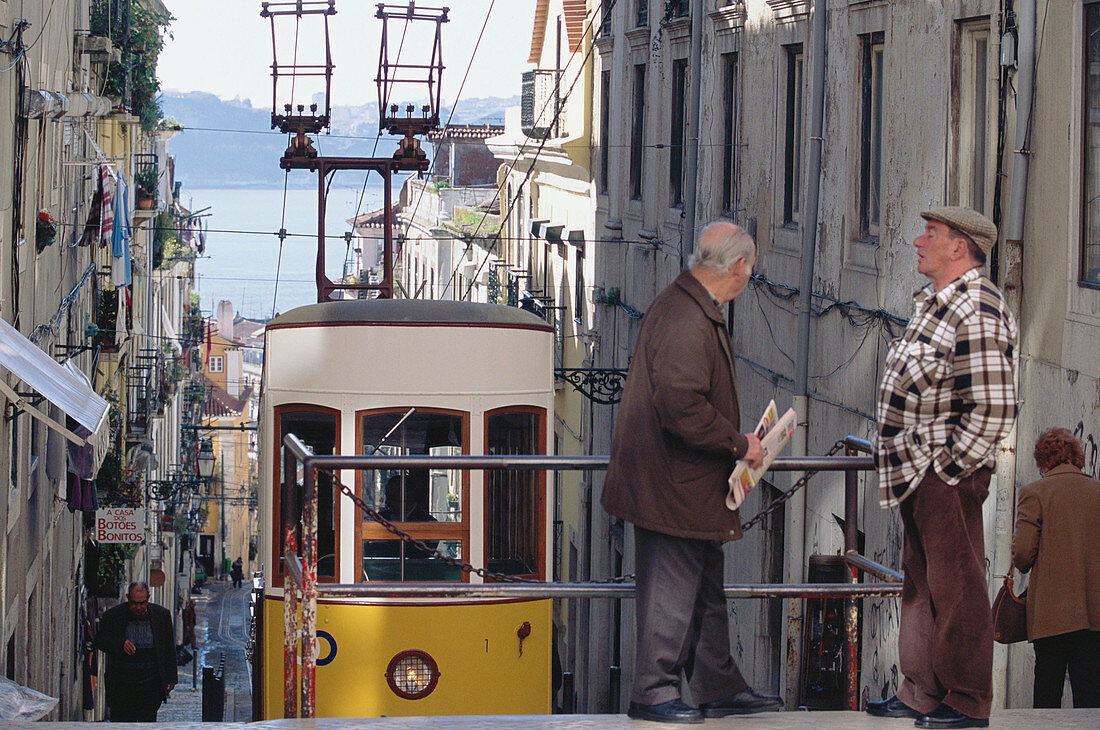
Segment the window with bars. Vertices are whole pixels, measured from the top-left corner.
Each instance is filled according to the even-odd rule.
[[[1100,288],[1100,3],[1093,2],[1084,6],[1083,67],[1083,158],[1081,266],[1078,279],[1084,284]]]
[[[600,118],[599,141],[600,146],[599,181],[599,192],[606,194],[609,188],[610,140],[610,134],[611,122],[610,118],[611,96],[611,70],[606,70],[601,73],[600,90]]]
[[[884,44],[883,33],[873,33],[861,36],[862,61],[861,66],[861,118],[859,188],[859,205],[860,239],[878,241],[881,219],[881,203],[882,161],[881,157],[882,143]]]
[[[720,169],[720,179],[722,195],[722,212],[735,210],[736,205],[737,163],[738,159],[737,136],[738,132],[737,119],[739,101],[737,80],[738,58],[737,53],[726,53],[721,56],[722,116],[723,163]]]
[[[645,96],[646,64],[636,64],[633,70],[633,116],[631,130],[630,165],[630,190],[632,199],[642,199],[642,183],[644,148]]]
[[[672,96],[670,130],[669,187],[669,203],[673,208],[683,205],[683,174],[686,108],[687,72],[687,59],[678,59],[673,61],[672,72]]]
[[[796,227],[800,220],[800,197],[803,139],[803,95],[804,54],[802,44],[794,44],[783,47],[784,71],[784,123],[783,174],[783,218],[782,222],[785,226]]]

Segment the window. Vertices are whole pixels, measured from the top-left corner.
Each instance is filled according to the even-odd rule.
[[[803,120],[803,83],[804,61],[803,48],[801,43],[784,47],[785,67],[785,88],[783,196],[783,225],[796,227],[800,219],[800,190],[801,180]]]
[[[609,185],[610,118],[611,94],[611,70],[604,70],[601,75],[600,98],[600,128],[599,132],[600,158],[599,192],[604,194],[608,193]]]
[[[670,132],[670,162],[669,166],[670,206],[674,207],[683,205],[683,172],[685,129],[685,117],[687,74],[687,59],[673,60],[672,73],[672,102]]]
[[[466,560],[464,546],[468,541],[464,501],[466,477],[462,470],[434,469],[392,469],[364,470],[359,477],[358,492],[366,504],[414,538],[423,542],[424,548],[407,544],[364,513],[359,516],[358,535],[361,571],[357,581],[461,581],[461,570],[432,557],[433,550],[455,559]],[[467,453],[466,416],[459,412],[433,412],[418,408],[361,414],[359,418],[359,453],[399,456],[419,455],[452,456]]]
[[[279,472],[275,475],[277,492],[273,500],[280,529],[276,541],[276,553],[281,561],[283,554],[282,536],[286,533],[287,521],[280,508],[281,485],[284,473],[282,458],[282,442],[287,434],[293,433],[317,455],[330,455],[336,453],[336,444],[338,440],[338,417],[335,411],[315,406],[278,406],[275,416],[279,425],[277,447],[279,455]],[[337,502],[331,475],[325,472],[319,472],[316,479],[317,501],[317,542],[316,547],[318,580],[335,580],[337,573],[336,549]],[[302,481],[299,475],[295,498],[299,515],[302,505]],[[301,534],[298,538],[299,556],[302,549]]]
[[[630,187],[632,199],[642,199],[642,175],[643,169],[644,135],[645,91],[646,68],[645,64],[634,65],[633,112],[633,119],[631,133],[630,164]]]
[[[996,87],[990,76],[991,68],[996,70],[996,59],[991,59],[990,19],[987,17],[959,23],[955,38],[952,97],[953,101],[951,152],[955,179],[950,180],[949,195],[951,203],[968,206],[987,215],[991,213],[994,180],[991,174],[994,159],[991,129],[996,107],[995,97]]]
[[[637,27],[643,27],[648,26],[648,10],[649,0],[635,0],[636,5],[635,18]]]
[[[736,208],[737,154],[737,113],[738,109],[737,80],[737,68],[738,58],[736,53],[728,53],[721,56],[722,88],[722,110],[723,126],[722,130],[723,148],[723,162],[720,172],[723,211],[732,211]]]
[[[881,216],[881,170],[883,87],[884,42],[882,32],[861,36],[862,56],[861,83],[861,123],[859,193],[860,238],[864,240],[878,240]]]
[[[601,3],[601,13],[598,37],[603,38],[611,36],[612,32],[612,12],[614,3]]]
[[[219,355],[215,356],[210,356],[208,363],[208,373],[222,373],[224,369],[224,357]]]
[[[584,319],[585,287],[584,273],[585,241],[581,238],[573,241],[575,248],[575,295],[574,318],[576,323],[583,323]]]
[[[486,470],[485,533],[486,567],[493,572],[542,578],[544,558],[545,473],[536,471]],[[492,455],[545,454],[545,413],[540,409],[517,408],[493,412],[486,415],[486,453]]]
[[[1084,87],[1083,92],[1084,114],[1084,148],[1082,232],[1082,258],[1079,280],[1100,287],[1100,3],[1093,3],[1084,7]]]
[[[666,0],[665,7],[665,12],[669,17],[674,18],[683,17],[689,15],[690,11],[690,0]]]

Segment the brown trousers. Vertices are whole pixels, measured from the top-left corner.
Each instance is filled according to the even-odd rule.
[[[992,470],[984,467],[950,487],[930,470],[910,497],[900,505],[904,528],[902,564],[904,575],[899,643],[900,669],[905,678],[896,695],[907,705],[926,714],[943,703],[974,718],[988,718],[991,710],[993,641],[991,612],[987,589],[982,504],[987,496]]]

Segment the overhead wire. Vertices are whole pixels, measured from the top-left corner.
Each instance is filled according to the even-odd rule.
[[[535,168],[535,164],[545,147],[548,137],[543,137],[534,153],[523,179],[517,187],[517,194],[508,202],[507,214],[501,216],[502,221],[508,218],[522,191],[522,187],[530,178]],[[587,26],[580,35],[582,41],[565,62],[564,68],[568,68],[577,52],[583,45],[583,39],[589,36],[598,16],[605,7],[602,1],[591,13]],[[590,41],[588,50],[581,61],[578,71],[564,95],[567,100],[576,84],[584,73],[587,62],[597,45]],[[490,246],[477,270],[471,278],[470,285],[465,295],[460,296],[461,300],[470,294],[477,279],[491,255],[493,246]],[[550,125],[556,125],[565,104],[558,104],[550,121]],[[487,218],[488,210],[485,211],[472,235],[476,236]],[[457,265],[442,293],[446,293],[447,288],[457,275]],[[516,159],[512,161],[505,176],[512,172],[519,160],[518,154]],[[549,102],[549,97],[538,117],[541,119]],[[493,203],[500,197],[500,187],[493,198]],[[612,8],[616,0],[612,0],[606,9]]]
[[[492,0],[488,9],[480,31],[473,48],[458,90],[451,105],[451,111],[443,127],[444,133],[449,127],[458,107],[459,102],[471,69],[495,5],[496,0]],[[408,235],[426,187],[421,187],[405,230],[405,235]],[[430,178],[435,169],[436,163],[439,158],[438,150],[435,150],[431,164],[427,173]],[[446,286],[443,291],[446,292]]]

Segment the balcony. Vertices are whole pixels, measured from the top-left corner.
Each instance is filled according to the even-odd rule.
[[[158,161],[155,153],[135,153],[132,157],[136,205],[135,218],[149,218],[154,215],[158,206],[159,178]]]
[[[560,88],[561,71],[539,69],[522,73],[521,122],[521,129],[526,136],[536,139],[546,139],[564,136],[566,127],[565,100],[562,96],[565,90]]]

